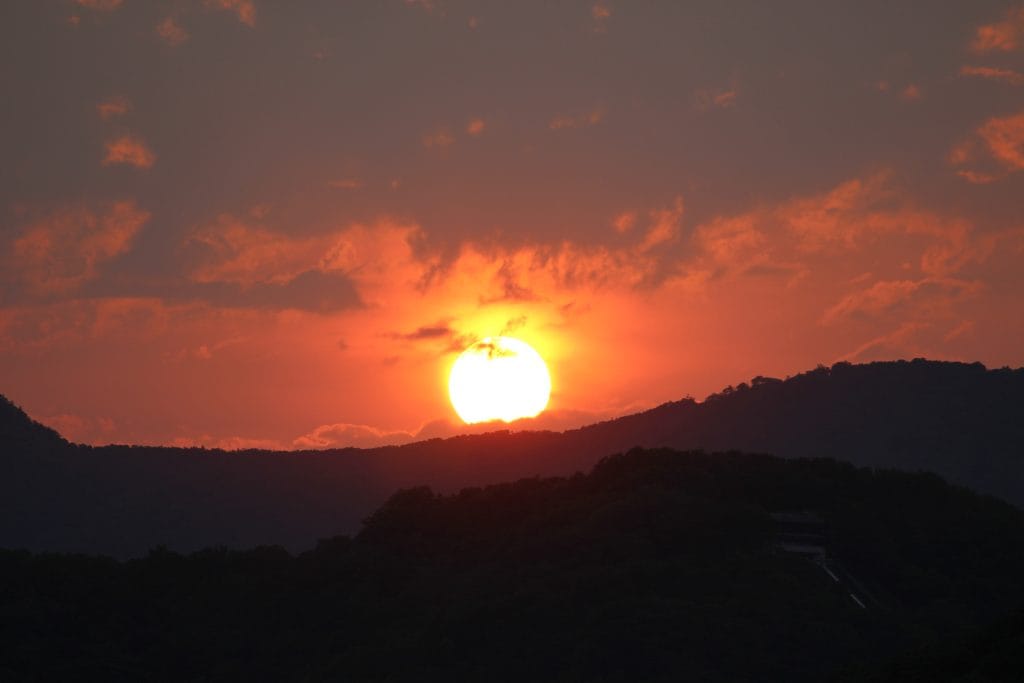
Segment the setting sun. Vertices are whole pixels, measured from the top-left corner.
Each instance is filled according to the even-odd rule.
[[[449,378],[449,395],[455,411],[464,422],[470,424],[495,420],[510,422],[522,418],[538,416],[547,406],[551,389],[551,381],[545,362],[535,350],[523,341],[509,337],[499,336],[481,340],[466,349],[454,363]]]

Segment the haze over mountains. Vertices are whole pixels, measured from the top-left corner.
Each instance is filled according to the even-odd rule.
[[[276,543],[292,550],[309,549],[318,538],[356,531],[362,521],[397,489],[425,484],[441,492],[534,476],[568,475],[590,469],[600,458],[638,446],[773,453],[786,458],[828,457],[870,467],[933,471],[951,482],[1024,506],[1024,369],[987,370],[981,365],[917,360],[819,368],[785,380],[758,378],[698,402],[686,399],[637,414],[567,432],[500,432],[382,448],[294,452],[240,451],[118,446],[94,447],[69,444],[53,431],[35,423],[8,401],[0,402],[0,547],[137,556],[160,544],[184,552],[218,544],[236,548]]]

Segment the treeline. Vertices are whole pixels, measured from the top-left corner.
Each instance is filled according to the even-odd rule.
[[[297,556],[272,546],[239,552],[216,548],[185,556],[158,548],[141,559],[120,562],[101,557],[3,552],[0,556],[0,676],[5,680],[215,680],[766,681],[868,680],[887,671],[891,658],[935,643],[968,642],[1012,607],[1024,604],[1024,513],[1004,503],[968,492],[930,475],[860,469],[830,460],[790,460],[746,454],[636,450],[601,460],[588,475],[516,481],[442,496],[425,487],[402,490],[371,515],[356,535],[331,538]],[[772,511],[810,511],[824,519],[829,554],[873,599],[864,610],[816,564],[777,549]],[[929,662],[927,653],[901,660],[905,671]],[[995,677],[1010,672],[1013,662],[996,666]]]

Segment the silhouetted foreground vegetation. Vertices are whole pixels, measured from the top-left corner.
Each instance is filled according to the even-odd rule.
[[[816,681],[839,675],[851,680],[912,680],[886,677],[895,665],[908,672],[931,672],[933,652],[918,650],[938,641],[968,643],[961,652],[942,650],[964,670],[988,673],[968,680],[1022,680],[1019,657],[988,658],[984,672],[974,660],[1021,642],[1019,619],[1004,631],[974,631],[1024,600],[1024,514],[1012,506],[947,484],[933,475],[859,469],[830,460],[791,460],[743,454],[636,450],[603,460],[586,476],[523,480],[441,496],[424,487],[401,490],[369,517],[356,537],[335,537],[296,557],[274,546],[245,551],[208,550],[185,556],[162,550],[127,562],[84,556],[0,552],[0,678],[159,680]],[[817,563],[777,550],[773,511],[811,511],[825,520],[828,552],[845,582],[836,583]],[[868,608],[852,601],[848,582],[854,582]],[[934,671],[952,676],[956,670],[941,662]]]
[[[110,554],[117,557],[139,556],[157,543],[182,552],[214,545],[241,548],[274,543],[296,552],[329,535],[357,532],[360,522],[399,488],[425,484],[444,492],[532,476],[568,475],[591,468],[601,456],[638,447],[768,452],[784,457],[829,457],[867,466],[936,472],[950,481],[1023,505],[1024,497],[1024,370],[986,370],[982,365],[915,361],[861,365],[839,364],[780,380],[760,378],[702,401],[683,400],[633,415],[567,432],[498,433],[426,441],[399,447],[280,453],[261,451],[226,452],[200,449],[74,446],[30,419],[6,401],[0,401],[0,547]]]

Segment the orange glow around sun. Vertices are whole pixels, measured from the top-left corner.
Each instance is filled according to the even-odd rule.
[[[547,406],[551,390],[551,380],[545,362],[535,350],[523,341],[511,337],[497,336],[480,340],[465,350],[454,363],[449,378],[449,395],[455,411],[464,422],[471,424],[495,420],[510,422],[521,418],[534,417],[541,413]]]

